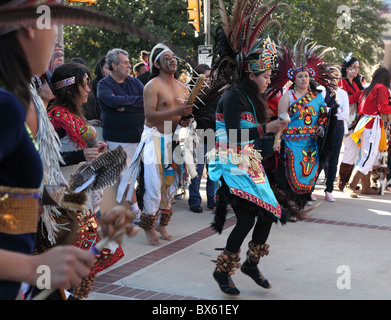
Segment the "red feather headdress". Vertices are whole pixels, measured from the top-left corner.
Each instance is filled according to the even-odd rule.
[[[278,68],[273,70],[271,80],[272,82],[269,86],[270,97],[272,97],[285,86],[289,80],[293,81],[297,73],[301,71],[307,71],[312,79],[313,79],[325,87],[329,87],[333,78],[332,67],[335,65],[325,62],[325,56],[335,50],[335,48],[327,47],[311,42],[306,43],[309,38],[303,35],[295,44],[292,53],[287,46],[280,41],[278,44],[279,52],[277,60]]]

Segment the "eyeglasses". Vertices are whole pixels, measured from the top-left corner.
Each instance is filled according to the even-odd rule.
[[[361,68],[357,67],[349,67],[348,70],[358,70]]]

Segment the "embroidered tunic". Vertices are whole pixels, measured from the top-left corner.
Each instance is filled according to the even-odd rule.
[[[291,189],[296,193],[300,194],[309,193],[314,185],[318,176],[319,158],[318,146],[316,132],[319,126],[325,127],[327,119],[327,111],[326,104],[322,95],[309,92],[297,100],[291,91],[289,91],[290,99],[290,105],[288,111],[291,121],[281,135],[281,139],[284,140],[285,146],[284,152],[286,176]]]
[[[281,209],[270,186],[267,176],[261,162],[262,157],[257,151],[253,149],[253,140],[259,136],[259,134],[256,128],[258,124],[252,103],[241,90],[229,89],[221,98],[218,104],[216,115],[216,147],[213,155],[209,155],[210,161],[208,170],[211,181],[218,181],[223,178],[232,194],[249,201],[264,209],[278,219],[281,219]]]

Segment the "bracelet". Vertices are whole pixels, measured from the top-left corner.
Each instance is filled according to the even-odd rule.
[[[278,140],[274,140],[274,143],[280,143],[281,141],[279,138]]]

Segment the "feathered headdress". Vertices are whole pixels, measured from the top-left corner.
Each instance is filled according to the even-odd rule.
[[[279,41],[278,46],[279,50],[278,59],[278,69],[273,70],[271,79],[272,83],[269,85],[270,91],[270,97],[274,96],[277,92],[281,90],[289,80],[293,81],[297,73],[303,71],[307,71],[312,79],[313,79],[325,87],[329,87],[333,78],[332,68],[333,64],[327,63],[324,58],[328,54],[335,50],[335,48],[327,47],[311,42],[305,43],[310,39],[303,35],[295,44],[292,53],[289,49],[282,41]]]
[[[280,23],[276,20],[271,18],[271,14],[280,6],[288,6],[284,3],[279,3],[277,0],[272,6],[270,3],[264,4],[262,0],[236,0],[233,5],[231,14],[227,13],[223,0],[219,0],[219,4],[221,21],[221,26],[217,29],[215,39],[216,46],[215,57],[220,66],[225,65],[236,68],[237,76],[240,78],[243,72],[262,72],[276,67],[276,56],[277,54],[275,46],[268,36],[263,35],[265,28],[273,23]],[[253,54],[257,54],[257,59],[247,59]]]
[[[273,5],[268,4],[263,4],[263,0],[235,0],[230,14],[228,13],[222,0],[219,0],[219,6],[221,22],[217,28],[214,37],[214,54],[211,75],[211,84],[207,89],[203,89],[202,93],[195,102],[196,108],[193,109],[193,114],[197,120],[204,119],[212,120],[215,116],[215,109],[212,102],[217,100],[225,90],[229,88],[235,78],[240,78],[244,72],[249,73],[259,73],[276,67],[277,52],[275,45],[268,36],[263,34],[266,27],[273,23],[280,23],[276,20],[271,18],[271,14],[280,6],[287,6],[287,4],[276,1]]]

